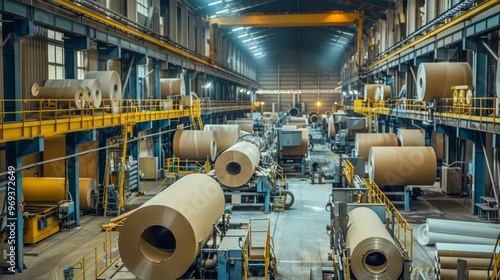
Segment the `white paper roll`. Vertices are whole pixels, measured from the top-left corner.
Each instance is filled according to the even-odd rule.
[[[161,80],[160,78],[161,96],[164,100],[165,99],[172,95],[185,95],[186,93],[185,83],[184,79],[176,78],[162,78]]]
[[[102,89],[100,84],[98,80],[94,79],[49,79],[44,83],[44,87],[77,87],[88,88],[90,93],[90,97],[94,108],[99,108],[101,104],[102,100]]]
[[[192,174],[185,176],[148,201],[130,215],[124,223],[120,231],[119,240],[119,252],[125,266],[136,276],[141,279],[176,279],[186,272],[200,252],[201,249],[209,239],[213,231],[213,224],[217,223],[224,210],[224,195],[220,186],[215,180],[205,174]]]
[[[112,112],[115,113],[120,113],[120,108],[122,96],[122,89],[121,80],[118,72],[114,71],[88,71],[85,75],[85,79],[94,79],[98,80],[102,90],[102,99],[107,99],[107,102],[111,102]]]
[[[32,85],[31,92],[34,97],[38,98],[55,99],[59,99],[58,102],[65,102],[60,99],[66,99],[71,102],[71,100],[78,109],[84,109],[86,102],[89,99],[88,92],[81,87],[41,87],[36,83]]]
[[[239,187],[248,182],[250,178],[254,175],[255,169],[258,165],[260,160],[260,153],[258,147],[253,144],[246,142],[239,142],[234,145],[222,153],[217,159],[215,163],[215,173],[219,181],[226,186],[234,188]]]
[[[217,144],[215,136],[215,132],[211,130],[177,130],[174,135],[173,144],[173,151],[175,156],[182,159],[195,160],[207,160],[214,161],[217,153]]]
[[[397,280],[402,271],[403,265],[403,258],[398,247],[380,219],[374,211],[366,207],[358,207],[348,212],[349,218],[346,237],[346,241],[347,247],[351,249],[351,270],[357,279],[390,279]]]
[[[437,63],[420,63],[417,74],[417,99],[420,101],[429,101],[435,98],[452,98],[452,93],[451,86],[464,85],[472,86],[472,73],[470,65],[468,63],[454,62],[441,62]]]
[[[204,130],[209,130],[214,131],[216,141],[217,145],[217,152],[228,148],[234,145],[238,140],[240,136],[240,129],[238,125],[212,125],[208,124],[204,126]]]

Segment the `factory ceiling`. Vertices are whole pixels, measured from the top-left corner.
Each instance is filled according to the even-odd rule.
[[[356,25],[346,26],[271,27],[221,27],[227,39],[257,58],[271,56],[280,53],[297,50],[315,53],[322,57],[340,59],[345,50],[356,44]],[[221,16],[236,16],[256,14],[283,14],[306,13],[325,13],[335,11],[343,11],[347,12],[364,11],[364,25],[366,29],[379,19],[385,19],[387,10],[395,10],[395,4],[393,0],[280,0],[189,0],[194,10],[195,15],[210,18]]]

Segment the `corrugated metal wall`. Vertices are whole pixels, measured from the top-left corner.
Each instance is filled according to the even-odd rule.
[[[322,105],[319,109],[320,112],[330,111],[335,102],[340,102],[340,94],[319,94],[318,89],[323,90],[332,90],[336,88],[337,84],[340,80],[340,69],[322,61],[322,57],[312,53],[291,51],[284,53],[278,56],[267,58],[262,62],[258,64],[258,80],[262,89],[269,90],[314,90],[310,93],[295,94],[258,94],[257,99],[266,103],[260,108],[264,111],[272,111],[272,103],[276,103],[277,110],[286,111],[294,105],[294,95],[295,97],[295,107],[298,107],[300,103],[305,103],[305,112],[318,111],[316,103],[319,99]]]
[[[48,50],[47,31],[45,28],[35,27],[35,36],[21,39],[21,71],[24,75],[21,79],[22,85],[22,96],[29,99],[32,97],[30,90],[32,84],[36,82],[42,85],[47,78],[48,80]]]

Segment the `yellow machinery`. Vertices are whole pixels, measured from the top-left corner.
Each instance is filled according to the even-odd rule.
[[[66,200],[58,202],[56,205],[51,206],[42,204],[25,206],[24,209],[24,244],[32,244],[37,243],[50,236],[58,232],[63,228],[71,228],[75,224],[71,217],[74,212],[74,205],[73,201]]]

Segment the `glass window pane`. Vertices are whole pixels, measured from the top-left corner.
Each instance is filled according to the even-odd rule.
[[[51,79],[56,79],[56,73],[55,66],[53,65],[49,65],[49,71],[48,75],[49,73],[48,78]]]
[[[56,74],[57,79],[64,79],[64,68],[61,66],[57,66],[56,69],[57,73]]]
[[[57,46],[56,47],[56,63],[59,64],[63,64],[63,58],[64,54],[63,51],[63,47]]]
[[[48,62],[51,63],[55,63],[55,46],[50,44],[48,46]]]

